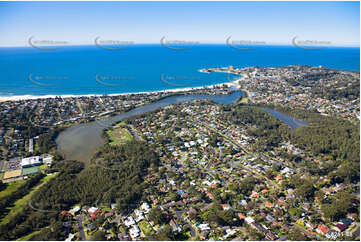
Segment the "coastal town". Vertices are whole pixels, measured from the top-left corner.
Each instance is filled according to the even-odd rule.
[[[359,96],[345,91],[344,84],[348,83],[349,87],[360,83],[359,73],[333,70],[321,67],[291,66],[276,68],[249,67],[240,69],[231,66],[223,68],[212,68],[199,70],[203,72],[224,72],[242,76],[234,82],[244,94],[234,105],[226,105],[207,100],[199,100],[171,105],[131,117],[115,125],[105,133],[111,147],[115,147],[134,141],[153,146],[160,159],[159,168],[149,167],[144,179],[144,189],[142,198],[127,210],[120,210],[117,202],[109,204],[100,199],[95,202],[73,205],[67,209],[56,211],[66,241],[81,240],[242,240],[360,240],[359,195],[359,172],[354,173],[346,158],[315,151],[306,146],[297,145],[296,139],[281,139],[276,141],[272,131],[274,126],[287,134],[294,132],[288,124],[265,111],[264,106],[287,107],[316,112],[319,119],[335,117],[359,126]],[[50,133],[53,127],[68,127],[73,124],[87,122],[133,109],[171,95],[203,95],[230,94],[235,90],[224,85],[178,92],[165,92],[116,96],[57,98],[0,102],[1,125],[0,129],[2,177],[3,183],[26,179],[34,173],[27,172],[28,167],[42,167],[35,171],[57,176],[51,169],[62,157],[57,152],[55,147],[42,147],[42,136]],[[34,130],[19,129],[19,124],[30,125]],[[334,96],[328,96],[322,90],[335,90]],[[45,213],[50,211],[39,209],[32,204],[31,209]],[[112,169],[97,164],[96,169]],[[307,128],[307,123],[296,128]],[[41,230],[32,233],[33,237]]]
[[[165,91],[152,93],[138,94],[130,94],[114,96],[110,95],[99,96],[69,97],[61,97],[18,100],[8,100],[0,103],[0,118],[1,122],[0,127],[0,179],[2,179],[5,171],[17,170],[13,168],[21,168],[20,162],[23,157],[29,157],[34,154],[43,155],[39,146],[39,136],[49,133],[49,129],[56,127],[63,128],[79,123],[85,123],[122,113],[173,95],[211,95],[228,94],[233,91],[222,85],[215,85],[217,86],[206,88],[192,88],[185,91],[181,90],[176,92],[172,91]],[[5,178],[14,178],[15,173],[9,177],[5,175]]]
[[[292,1],[226,0],[206,1],[186,0],[38,1],[0,0],[0,187],[0,241],[284,241],[361,241],[360,224],[361,121],[360,106],[360,1]]]
[[[227,68],[211,68],[200,70],[207,73],[216,72],[225,72],[240,75],[241,77],[240,84],[242,89],[247,91],[248,97],[253,103],[260,104],[270,104],[291,107],[297,107],[309,110],[315,110],[323,115],[338,116],[349,120],[356,119],[360,119],[360,99],[358,91],[359,87],[360,76],[359,72],[345,71],[325,68],[321,66],[315,67],[294,65],[277,68],[257,67],[235,68],[231,66]],[[345,90],[347,89],[351,90],[348,94]]]
[[[235,125],[222,119],[222,109],[212,102],[196,101],[191,103],[174,105],[130,121],[129,125],[145,140],[156,145],[162,164],[158,172],[150,172],[144,180],[150,186],[144,191],[146,199],[136,208],[124,214],[118,212],[115,203],[110,207],[102,206],[101,202],[93,207],[78,205],[70,210],[61,212],[69,222],[63,222],[71,229],[68,240],[80,236],[86,239],[101,231],[107,240],[142,240],[150,238],[166,228],[170,227],[171,239],[182,240],[186,239],[207,240],[309,240],[336,240],[345,239],[350,240],[359,236],[359,224],[357,210],[360,201],[353,197],[349,208],[354,211],[335,221],[329,220],[323,215],[322,204],[326,201],[347,191],[358,194],[359,183],[352,184],[332,183],[327,176],[315,175],[287,159],[281,154],[297,155],[303,159],[320,165],[329,161],[327,156],[316,156],[289,143],[285,143],[267,152],[260,152],[255,149],[255,140],[247,132],[252,126],[245,126],[240,129]],[[311,180],[313,185],[312,196],[303,194],[304,187],[293,183],[306,183]]]

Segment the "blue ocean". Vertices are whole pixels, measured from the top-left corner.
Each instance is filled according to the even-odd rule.
[[[73,95],[132,93],[201,86],[216,84],[229,81],[236,77],[221,73],[202,73],[198,70],[203,68],[232,66],[239,68],[250,66],[273,67],[297,64],[301,65],[320,66],[345,70],[359,70],[360,64],[360,48],[353,48],[333,47],[309,50],[298,48],[294,46],[258,46],[252,49],[245,50],[235,49],[225,45],[200,45],[184,50],[177,50],[166,48],[162,45],[135,45],[124,49],[112,50],[100,48],[96,46],[67,46],[52,50],[42,50],[30,47],[22,47],[0,48],[0,96],[32,95],[36,96],[47,95]]]

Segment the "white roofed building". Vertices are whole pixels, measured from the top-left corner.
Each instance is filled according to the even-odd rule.
[[[42,164],[41,160],[40,162],[40,157],[38,156],[35,156],[31,157],[23,158],[21,162],[21,165],[24,169],[24,167],[37,166]]]
[[[127,217],[124,221],[124,224],[128,227],[135,224],[135,221],[132,216]]]
[[[148,213],[150,210],[149,204],[145,202],[141,205],[141,209],[143,209],[145,213]]]
[[[140,233],[140,230],[138,226],[137,225],[133,225],[131,229],[129,231],[131,237],[134,238],[138,237]]]

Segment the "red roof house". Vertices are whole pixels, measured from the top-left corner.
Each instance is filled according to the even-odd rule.
[[[329,228],[325,225],[319,225],[316,230],[318,233],[325,234],[329,231]]]

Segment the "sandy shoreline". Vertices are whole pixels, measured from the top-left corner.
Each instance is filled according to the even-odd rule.
[[[168,93],[174,93],[194,90],[198,89],[211,88],[219,86],[226,85],[229,87],[238,88],[238,81],[241,79],[237,79],[237,80],[229,82],[227,82],[216,84],[205,86],[192,87],[182,88],[169,89],[154,91],[136,92],[113,94],[107,94],[105,95],[109,96],[134,95],[145,94]],[[0,102],[13,101],[25,100],[46,99],[59,97],[64,98],[85,97],[100,96],[104,96],[104,94],[84,94],[74,95],[70,94],[62,95],[54,95],[50,94],[48,95],[44,95],[36,96],[32,95],[4,96],[0,96]]]

